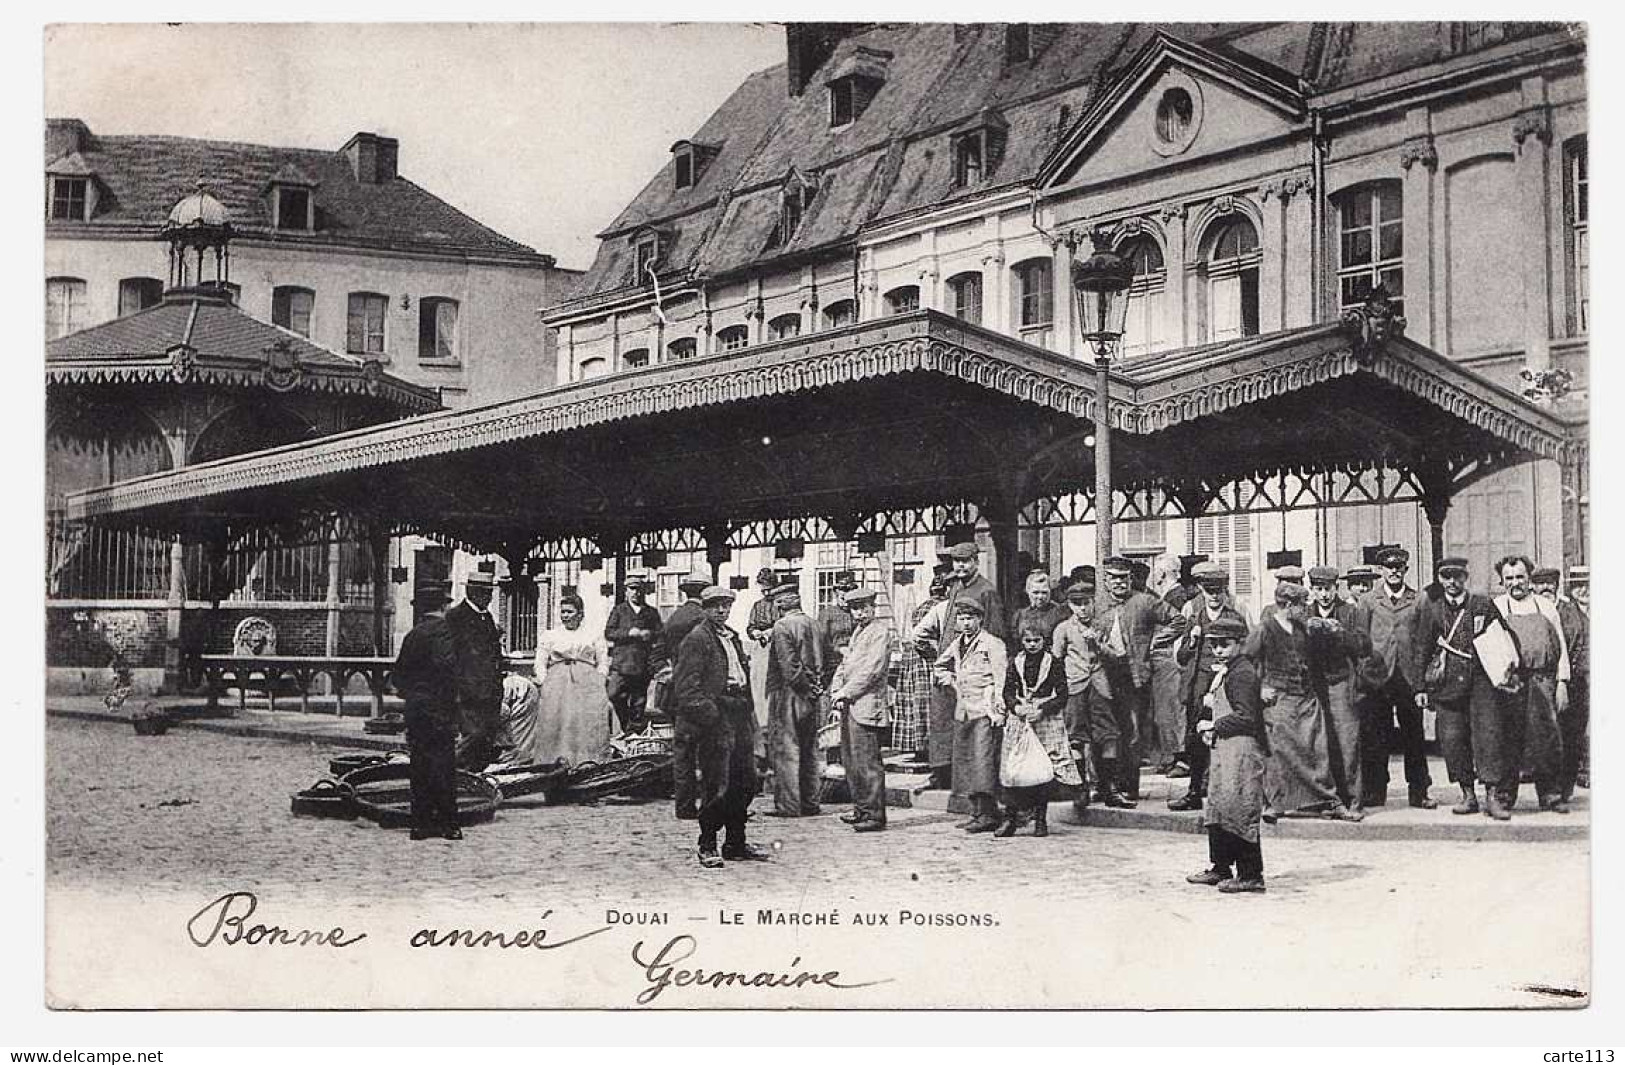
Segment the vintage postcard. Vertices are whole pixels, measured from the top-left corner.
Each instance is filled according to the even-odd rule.
[[[49,25],[45,30],[46,998],[52,1009],[603,1008],[621,1010],[1572,1008],[1591,1002],[1588,37],[1574,22],[1190,22]]]

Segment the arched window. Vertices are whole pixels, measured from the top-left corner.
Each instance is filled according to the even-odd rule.
[[[86,325],[86,283],[83,279],[68,277],[53,277],[46,280],[46,339],[53,339],[76,331]]]
[[[385,325],[387,314],[388,298],[382,294],[363,292],[349,293],[347,323],[346,348],[349,353],[364,355],[370,354],[384,356],[386,349]]]
[[[192,463],[204,462],[310,439],[318,434],[310,424],[298,416],[274,404],[255,402],[233,408],[210,423],[193,443],[188,461]]]
[[[440,297],[427,297],[419,300],[419,323],[418,354],[419,360],[455,361],[459,355],[456,341],[459,306],[456,300]]]
[[[624,352],[622,356],[622,364],[625,369],[632,369],[646,367],[649,363],[649,350],[645,347]]]
[[[584,380],[602,376],[608,372],[608,363],[606,359],[601,357],[586,359],[580,364],[578,372],[578,379]]]
[[[801,316],[797,314],[783,314],[775,317],[768,322],[769,337],[773,340],[779,340],[791,338],[798,336],[801,330]]]
[[[274,324],[290,330],[308,338],[311,334],[311,320],[314,304],[314,292],[306,288],[294,286],[278,286],[273,291],[272,319]]]
[[[1052,265],[1048,258],[1027,260],[1012,267],[1017,315],[1017,326],[1022,330],[1047,328],[1052,325],[1053,317]]]
[[[1571,335],[1586,334],[1589,326],[1588,163],[1587,137],[1579,136],[1564,143],[1564,202],[1567,250],[1568,310]]]
[[[897,315],[909,313],[919,309],[919,287],[914,285],[897,287],[885,293],[884,298],[888,314]]]
[[[1149,236],[1142,235],[1130,239],[1117,249],[1118,253],[1132,265],[1134,274],[1128,295],[1128,307],[1124,333],[1118,350],[1126,358],[1158,350],[1165,345],[1165,288],[1166,274],[1163,253],[1157,241]]]
[[[1207,340],[1216,341],[1257,335],[1259,331],[1259,246],[1256,230],[1250,220],[1237,214],[1216,223],[1207,236],[1205,266],[1208,282],[1206,313]]]
[[[1384,181],[1351,188],[1334,197],[1339,225],[1338,277],[1340,310],[1360,305],[1379,283],[1385,286],[1397,313],[1403,313],[1404,276],[1403,265],[1403,205],[1401,184],[1397,181]]]
[[[668,357],[673,360],[685,360],[695,358],[698,353],[697,339],[690,337],[685,337],[672,341],[667,347]]]
[[[734,325],[719,330],[716,335],[717,348],[719,352],[729,352],[742,349],[749,345],[749,332],[746,325]]]
[[[856,320],[855,302],[849,299],[833,302],[823,309],[823,316],[825,328],[837,328],[851,324]]]
[[[119,284],[119,317],[129,315],[156,305],[161,301],[164,289],[164,282],[156,278],[144,277],[123,278]]]
[[[983,280],[980,272],[974,271],[958,274],[949,278],[948,285],[951,296],[953,312],[956,317],[973,324],[980,324],[982,320],[982,300]]]

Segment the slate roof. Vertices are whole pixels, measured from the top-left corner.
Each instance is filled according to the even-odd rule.
[[[398,250],[430,254],[497,259],[521,265],[552,266],[553,259],[482,224],[402,176],[379,184],[358,181],[345,153],[167,136],[90,134],[77,154],[102,187],[94,217],[83,223],[48,222],[47,232],[156,231],[174,205],[204,181],[207,191],[225,205],[240,236],[279,241]],[[268,189],[274,179],[292,176],[314,184],[316,228],[313,232],[273,230]],[[75,120],[50,120],[57,127]]]
[[[676,190],[670,161],[601,235],[598,256],[577,287],[575,303],[589,303],[633,287],[630,232],[648,224],[663,234],[661,272],[666,277],[716,276],[768,267],[774,259],[839,246],[867,224],[1033,180],[1050,151],[1161,31],[1314,96],[1458,56],[1453,23],[1295,23],[1078,23],[1053,25],[1054,36],[1026,63],[1006,64],[1004,24],[876,24],[840,42],[798,96],[789,95],[783,64],[750,76],[691,138],[722,147],[696,187]],[[972,189],[953,189],[947,160],[951,130],[989,106],[1009,124],[1004,160],[985,182]],[[830,130],[824,81],[859,47],[892,53],[883,84],[862,116],[843,129]],[[778,217],[781,183],[791,168],[816,178],[820,189],[789,244],[767,248]],[[1501,23],[1487,35],[1484,45],[1559,28],[1554,23]]]

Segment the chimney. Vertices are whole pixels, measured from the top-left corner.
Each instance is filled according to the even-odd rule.
[[[45,161],[49,162],[67,154],[87,150],[90,146],[92,135],[87,125],[81,120],[74,118],[65,119],[47,119],[47,126],[45,136]]]
[[[390,182],[397,176],[398,156],[398,140],[368,132],[357,132],[340,151],[347,157],[357,182],[365,184],[382,184]]]

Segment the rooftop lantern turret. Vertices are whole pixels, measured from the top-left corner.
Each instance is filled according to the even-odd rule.
[[[207,192],[203,182],[199,181],[196,190],[175,205],[159,232],[159,237],[169,245],[169,272],[168,285],[170,290],[193,289],[230,294],[230,241],[234,233],[228,212],[222,203]]]

